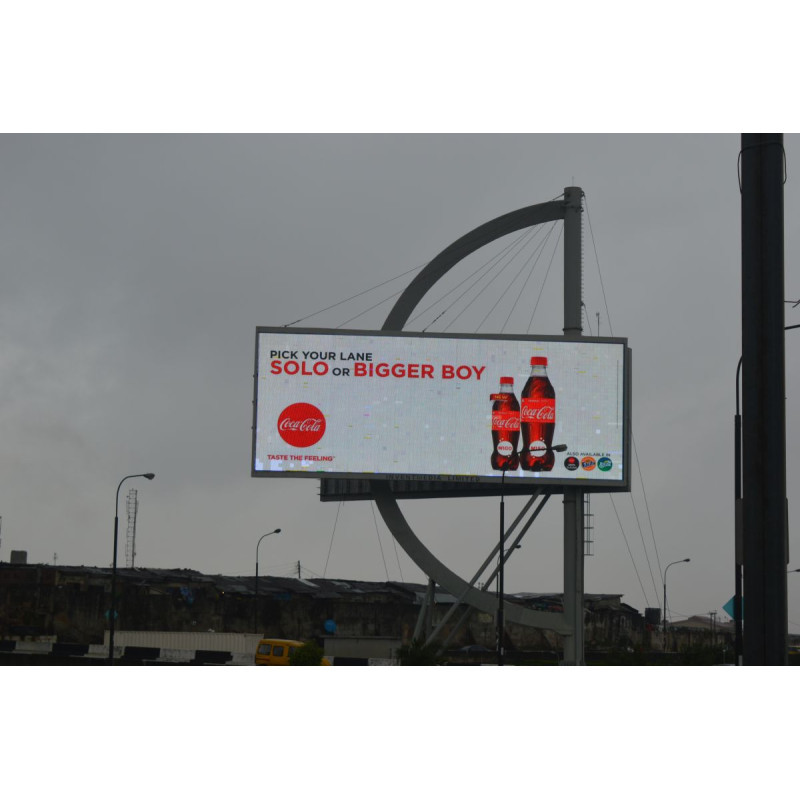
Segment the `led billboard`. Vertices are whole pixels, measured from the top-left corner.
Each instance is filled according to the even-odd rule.
[[[530,484],[577,485],[618,490],[628,488],[628,439],[630,412],[630,356],[625,339],[508,336],[258,327],[256,333],[251,475],[486,484],[503,482],[508,486]]]

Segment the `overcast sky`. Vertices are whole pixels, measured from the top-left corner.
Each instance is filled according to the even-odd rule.
[[[0,135],[0,386],[0,470],[1,560],[22,549],[32,563],[107,565],[111,563],[115,491],[122,476],[153,470],[155,481],[128,480],[120,493],[120,563],[124,563],[125,498],[130,488],[138,489],[137,566],[190,568],[209,573],[253,575],[258,536],[279,526],[283,531],[260,545],[260,574],[294,575],[299,561],[304,577],[421,581],[426,579],[393,541],[371,503],[319,503],[317,480],[250,478],[252,376],[255,326],[289,324],[425,263],[468,230],[507,211],[551,199],[573,184],[586,192],[584,300],[591,331],[627,337],[633,353],[633,490],[630,495],[594,496],[594,555],[586,560],[586,592],[616,593],[637,609],[661,605],[661,572],[670,561],[692,559],[669,570],[669,604],[673,618],[719,611],[733,594],[733,425],[736,367],[740,349],[740,199],[737,178],[739,135]],[[422,500],[403,504],[417,534],[442,562],[468,580],[495,543],[499,502],[491,499],[457,502]],[[561,591],[561,503],[555,499],[508,564],[505,587],[512,592]],[[800,136],[786,135],[786,298],[800,299],[796,270],[798,197],[792,155]],[[787,335],[787,433],[790,518],[798,465],[800,382],[790,331]],[[340,326],[408,282],[408,277],[304,321],[309,326]],[[559,253],[531,332],[560,335],[562,308]],[[789,631],[800,632],[800,576],[789,576]],[[391,301],[344,327],[381,327]],[[787,306],[786,324],[800,323],[800,310]],[[521,503],[510,499],[505,514],[512,519]],[[790,553],[800,552],[796,532],[791,532]],[[458,425],[442,409],[439,425]]]

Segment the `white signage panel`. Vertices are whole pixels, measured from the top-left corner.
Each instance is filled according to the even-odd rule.
[[[625,339],[481,336],[259,327],[256,333],[256,349],[252,467],[253,476],[291,476],[437,480],[573,484],[577,481],[617,488],[627,485],[627,447],[629,424],[629,353]]]

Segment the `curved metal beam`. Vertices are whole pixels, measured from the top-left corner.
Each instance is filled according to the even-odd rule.
[[[536,224],[564,219],[566,206],[565,201],[551,201],[516,210],[496,218],[472,230],[450,245],[432,260],[410,283],[389,313],[382,329],[386,331],[401,331],[420,301],[435,283],[460,261],[481,247],[505,235]],[[411,559],[431,578],[455,597],[462,597],[467,604],[492,615],[497,611],[497,601],[493,596],[474,588],[439,561],[422,543],[414,533],[401,511],[386,481],[370,481],[370,488],[379,511],[391,533]],[[562,614],[534,611],[517,605],[504,603],[504,615],[507,620],[526,626],[554,631],[563,635],[570,635],[572,631]]]
[[[382,329],[386,331],[401,331],[419,302],[434,284],[456,264],[479,248],[503,236],[521,229],[545,222],[564,219],[566,206],[563,201],[551,201],[516,210],[496,218],[472,230],[450,245],[438,255],[412,280],[388,315]]]
[[[414,562],[432,579],[455,597],[460,597],[468,604],[488,614],[494,614],[497,610],[497,601],[494,596],[473,587],[438,560],[422,543],[416,536],[400,510],[388,484],[384,481],[374,481],[373,490],[376,504],[384,520],[395,538]],[[570,634],[570,628],[565,622],[563,614],[536,611],[514,604],[506,603],[504,605],[504,616],[509,621],[526,626],[551,630],[563,635]]]

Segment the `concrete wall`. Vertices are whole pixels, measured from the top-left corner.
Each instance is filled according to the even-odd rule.
[[[190,650],[223,651],[248,654],[253,659],[261,634],[252,634],[205,631],[192,632],[115,630],[115,647],[145,647],[175,650]],[[104,646],[108,648],[109,632],[105,631]]]

